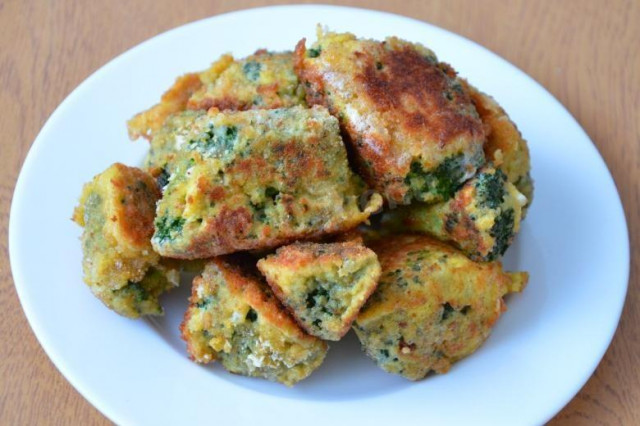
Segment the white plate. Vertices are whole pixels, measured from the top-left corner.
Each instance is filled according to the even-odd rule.
[[[227,423],[294,424],[405,424],[420,419],[421,424],[540,424],[552,417],[577,393],[597,366],[615,332],[626,293],[629,263],[628,234],[621,204],[609,171],[588,137],[562,105],[528,76],[489,51],[465,39],[422,22],[380,12],[324,6],[287,6],[242,11],[199,21],[162,34],[116,58],[83,82],[54,112],[31,147],[16,186],[10,219],[10,253],[14,280],[23,307],[36,336],[57,367],[80,392],[105,415],[120,424]],[[307,380],[290,389],[275,383],[229,375],[221,368],[199,366],[188,360],[177,330],[189,291],[186,286],[166,297],[167,316],[153,321],[132,321],[113,314],[91,295],[81,278],[80,228],[69,220],[83,184],[115,161],[139,165],[147,147],[145,142],[128,142],[124,121],[154,103],[179,73],[202,69],[224,51],[243,56],[263,47],[278,50],[291,49],[302,36],[313,39],[317,22],[366,37],[382,38],[390,34],[425,44],[477,86],[491,94],[505,107],[530,143],[536,190],[535,200],[521,233],[505,259],[507,268],[531,271],[531,281],[525,293],[508,298],[509,310],[498,323],[490,339],[478,352],[454,366],[448,374],[413,383],[381,371],[362,354],[353,335],[333,346],[324,365]]]

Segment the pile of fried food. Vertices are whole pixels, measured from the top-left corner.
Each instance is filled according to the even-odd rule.
[[[502,296],[523,290],[529,278],[526,272],[504,272],[499,260],[511,243],[531,202],[533,189],[528,148],[513,122],[493,99],[466,82],[424,46],[391,37],[382,42],[319,30],[317,41],[308,47],[303,38],[292,52],[277,53],[261,50],[241,60],[225,54],[206,71],[180,76],[159,103],[129,120],[129,136],[149,139],[150,149],[142,169],[115,163],[85,186],[73,218],[82,228],[84,282],[105,305],[127,318],[163,314],[159,296],[179,284],[181,272],[197,272],[181,329],[190,357],[198,363],[217,361],[233,373],[261,377],[291,385],[308,376],[322,364],[328,349],[327,341],[339,341],[352,327],[365,351],[382,369],[416,381],[431,372],[446,373],[454,362],[474,352],[488,337],[492,327],[506,307]]]

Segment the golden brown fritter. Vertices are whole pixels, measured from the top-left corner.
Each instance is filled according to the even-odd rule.
[[[525,195],[528,200],[527,207],[531,204],[533,197],[533,182],[530,176],[530,157],[527,143],[523,138],[517,127],[511,120],[502,107],[491,97],[475,88],[467,82],[463,81],[464,88],[469,93],[479,115],[486,128],[487,138],[484,146],[485,158],[506,173],[508,181],[515,185],[520,192]]]
[[[378,288],[368,300],[354,324],[354,329],[368,355],[384,370],[415,380],[423,378],[431,371],[445,374],[453,363],[473,353],[488,337],[492,327],[506,307],[502,297],[508,293],[521,291],[529,278],[526,272],[511,273],[503,272],[500,262],[475,263],[456,250],[427,236],[405,234],[382,239],[370,245],[377,254],[382,268],[382,272]]]
[[[297,243],[279,248],[276,253],[258,261],[258,268],[266,278],[273,291],[302,327],[310,334],[328,340],[340,340],[348,331],[353,321],[370,294],[375,290],[380,273],[380,266],[373,251],[356,242],[344,242],[340,243]]]
[[[371,187],[380,192],[388,202],[406,204],[413,200],[432,202],[449,199],[461,184],[475,173],[477,168],[484,163],[483,146],[484,128],[470,99],[450,66],[438,62],[434,53],[423,46],[391,37],[382,42],[360,39],[351,34],[320,33],[317,41],[307,50],[304,39],[297,45],[295,53],[295,68],[300,80],[305,84],[307,103],[324,105],[338,118],[351,146],[360,173]]]
[[[178,283],[178,273],[175,268],[161,261],[160,256],[152,250],[150,239],[154,230],[153,225],[155,205],[160,197],[160,192],[151,176],[141,170],[116,163],[85,185],[79,203],[74,212],[73,220],[84,228],[82,236],[84,280],[98,298],[110,308],[122,315],[133,318],[148,314],[162,314],[162,309],[158,303],[158,296]]]
[[[305,104],[304,92],[293,69],[292,52],[277,53],[259,50],[253,54],[243,59],[235,60],[230,54],[223,55],[206,70],[200,73],[190,73],[178,78],[173,86],[163,95],[160,103],[134,116],[128,123],[129,135],[133,140],[141,136],[151,139],[170,115],[186,110],[206,110],[213,107],[222,110],[274,109]]]
[[[295,107],[288,109],[262,110],[202,114],[192,122],[192,129],[199,129],[199,135],[185,142],[181,148],[168,184],[158,205],[152,246],[163,256],[179,258],[203,258],[245,250],[271,248],[297,240],[346,231],[365,221],[383,203],[377,193],[367,200],[362,200],[366,190],[362,182],[348,169],[346,151],[340,138],[337,120],[321,107],[307,108]],[[360,207],[360,201],[366,201],[366,205]]]
[[[329,347],[324,342],[305,333],[285,311],[258,276],[246,271],[248,266],[231,257],[211,259],[207,264],[202,275],[194,280],[190,304],[181,327],[181,332],[191,358],[201,364],[217,360],[229,371],[248,376],[261,377],[283,383],[289,386],[305,378],[321,364]]]
[[[473,178],[469,180],[455,193],[453,198],[447,201],[431,205],[420,203],[400,207],[386,212],[382,223],[383,229],[396,231],[413,231],[427,233],[441,240],[452,242],[474,261],[493,261],[503,255],[512,242],[520,227],[523,206],[527,203],[526,197],[517,190],[515,186],[508,181],[503,171],[486,165]]]

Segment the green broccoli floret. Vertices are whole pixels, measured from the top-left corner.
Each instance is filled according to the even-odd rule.
[[[246,320],[247,320],[251,322],[255,322],[257,320],[258,316],[257,312],[252,308],[250,308],[246,315]]]
[[[329,296],[328,291],[323,287],[316,287],[315,289],[310,292],[307,296],[306,303],[307,308],[312,308],[316,306],[317,298],[328,298]]]
[[[136,303],[141,303],[149,298],[149,294],[142,284],[138,282],[132,282],[130,280],[126,286],[116,290],[114,290],[114,294],[119,297],[125,298],[132,297]]]
[[[188,150],[200,152],[204,156],[209,158],[214,157],[221,157],[232,152],[238,137],[238,129],[234,126],[224,126],[216,127],[210,123],[208,130],[202,133],[196,138],[189,141],[187,145]]]
[[[496,209],[504,202],[506,176],[500,169],[496,169],[493,173],[482,172],[475,177],[475,185],[477,196],[477,205],[491,209]]]
[[[146,273],[143,279],[138,282],[129,281],[126,286],[112,291],[112,296],[108,305],[120,313],[125,312],[127,316],[136,317],[140,315],[155,315],[162,314],[162,308],[158,302],[158,298],[161,294],[170,289],[172,285],[163,272],[156,268],[151,267]]]
[[[421,201],[431,201],[431,198],[436,198],[442,200],[446,200],[452,197],[455,192],[461,185],[466,172],[465,167],[465,159],[463,154],[457,154],[446,159],[434,169],[425,171],[422,164],[418,161],[413,161],[410,167],[410,171],[405,178],[405,182],[410,188],[410,195],[415,198]]]
[[[319,48],[311,48],[307,50],[307,56],[310,58],[315,58],[321,55],[321,47],[317,47]]]
[[[495,239],[495,244],[493,249],[486,258],[489,262],[503,255],[509,246],[513,236],[514,224],[514,210],[510,208],[502,212],[496,219],[490,231],[490,235]]]
[[[248,61],[243,66],[243,71],[244,73],[250,81],[256,81],[259,79],[260,73],[262,66],[260,63],[253,61]]]
[[[155,233],[153,237],[155,241],[156,241],[160,244],[164,243],[165,241],[172,240],[176,235],[181,233],[183,227],[185,222],[185,219],[181,217],[176,217],[172,218],[168,216],[162,216],[155,221]]]

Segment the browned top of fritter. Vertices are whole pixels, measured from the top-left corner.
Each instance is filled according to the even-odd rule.
[[[356,52],[355,56],[359,62],[360,68],[355,78],[364,88],[372,107],[385,112],[387,119],[398,124],[402,130],[412,133],[425,133],[440,146],[446,145],[455,137],[465,133],[471,136],[483,132],[478,118],[460,112],[468,107],[470,100],[465,93],[451,90],[449,81],[446,77],[455,78],[455,72],[449,67],[443,64],[434,64],[412,47],[405,45],[398,49],[385,49],[382,41],[377,55]],[[377,67],[377,63],[385,64],[380,71]]]
[[[382,270],[393,270],[392,265],[404,265],[407,253],[428,249],[453,256],[462,256],[461,252],[447,244],[427,235],[406,233],[392,236],[374,239],[367,242],[368,246],[376,253],[381,264]]]
[[[378,190],[384,190],[389,199],[402,200],[406,189],[402,187],[412,161],[418,158],[426,171],[435,167],[452,154],[468,151],[471,155],[484,139],[484,129],[467,93],[463,91],[451,66],[438,62],[434,54],[424,47],[393,38],[381,42],[357,39],[350,35],[329,33],[321,36],[313,48],[307,50],[304,39],[299,42],[295,51],[295,69],[302,82],[306,85],[307,103],[325,105],[340,121],[356,153],[356,160],[365,179]]]
[[[282,267],[294,270],[311,264],[326,263],[333,263],[341,261],[345,259],[354,259],[366,256],[370,253],[370,250],[357,241],[345,241],[347,242],[325,243],[300,242],[278,248],[276,253],[262,260],[258,263],[258,267],[264,262],[275,262]]]

